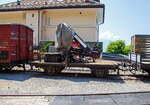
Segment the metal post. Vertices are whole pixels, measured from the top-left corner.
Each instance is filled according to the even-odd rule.
[[[132,54],[130,52],[130,64],[131,62],[131,56]]]
[[[40,42],[40,11],[38,11],[38,45]]]
[[[132,53],[132,46],[133,48],[132,44],[132,41],[133,37],[132,39],[133,35],[131,38],[131,44],[130,53]]]
[[[136,36],[134,36],[134,53],[136,53]]]
[[[137,62],[138,58],[137,60],[137,53],[136,56],[136,72],[137,70],[138,66],[137,68],[138,64],[138,60]]]

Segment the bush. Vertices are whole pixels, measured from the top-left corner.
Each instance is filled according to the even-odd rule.
[[[47,49],[48,47],[53,45],[53,43],[51,42],[46,42],[46,43],[40,46],[40,52],[47,52]]]

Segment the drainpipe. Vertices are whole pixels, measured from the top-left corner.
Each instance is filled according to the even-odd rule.
[[[104,5],[103,12],[103,19],[102,23],[98,23],[99,27],[101,24],[104,24],[105,18],[105,7]],[[99,41],[100,41],[100,40],[99,39]]]
[[[40,47],[40,27],[41,29],[40,24],[40,11],[38,9],[38,47],[39,53],[38,54],[38,58],[40,61],[41,62]]]
[[[40,43],[40,11],[38,9],[38,46]]]
[[[100,29],[100,25],[102,25],[103,24],[103,22],[98,24],[98,31],[100,31],[99,29]],[[99,42],[100,41],[99,38],[98,39],[97,42]],[[99,34],[99,33],[98,33]],[[99,35],[98,35],[99,36]]]

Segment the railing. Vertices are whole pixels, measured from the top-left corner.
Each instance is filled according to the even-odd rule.
[[[139,70],[141,67],[141,54],[134,53],[130,53],[129,56],[130,61],[131,65],[134,65],[135,66],[135,70]]]

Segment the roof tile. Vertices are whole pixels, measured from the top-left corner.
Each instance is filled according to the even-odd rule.
[[[48,7],[52,8],[53,7],[59,7],[57,8],[61,7],[65,7],[63,8],[68,7],[73,7],[71,8],[78,6],[78,7],[89,6],[96,6],[101,4],[101,3],[95,0],[21,0],[20,3],[20,5],[16,5],[19,3],[15,2],[9,3],[1,5],[0,6],[0,10],[3,9],[10,9],[21,8],[19,9],[25,8],[23,9],[27,8],[31,8],[29,9],[35,8],[39,8]]]

